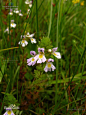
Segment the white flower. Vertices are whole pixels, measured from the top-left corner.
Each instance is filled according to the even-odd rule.
[[[55,61],[54,60],[50,58],[49,60],[48,58],[48,61],[44,69],[45,72],[51,71],[52,70],[53,71],[57,68],[51,63]]]
[[[28,15],[30,13],[30,9],[28,9],[27,12]]]
[[[36,39],[31,37],[35,36],[33,35],[35,34],[31,34],[30,36],[29,31],[26,36],[27,37],[29,37],[31,41],[32,45],[34,43],[36,43]]]
[[[30,38],[32,44],[35,43],[36,43],[36,39],[34,38]]]
[[[32,4],[29,4],[30,9],[32,6]]]
[[[14,11],[14,13],[18,14],[19,12],[17,7]]]
[[[25,4],[28,4],[31,3],[27,0],[25,2]]]
[[[59,59],[61,59],[61,57],[60,52],[56,52],[56,51],[58,47],[52,49],[52,54]]]
[[[23,14],[21,13],[19,13],[19,16],[23,16]]]
[[[35,35],[33,34],[31,34],[28,32],[26,36],[27,37],[31,38]]]
[[[30,1],[26,0],[25,3],[26,4],[30,4],[28,5],[32,4],[32,1],[28,2]]]
[[[38,53],[34,58],[39,61],[36,62],[38,63],[44,63],[46,60],[46,58],[44,54],[44,48],[38,48],[39,55]]]
[[[46,58],[44,54],[39,54],[35,56],[35,59],[38,60],[37,63],[44,63],[46,60]]]
[[[27,65],[31,66],[32,64],[32,66],[36,64],[36,60],[33,56],[32,58],[27,59]]]
[[[18,44],[19,44],[23,45],[21,46],[24,47],[29,43],[25,40],[20,41]]]
[[[20,9],[19,16],[23,16],[23,13],[22,15],[21,11]]]
[[[14,28],[16,27],[16,23],[15,25],[14,20],[11,20],[11,22],[10,26]]]
[[[13,15],[13,13],[11,12],[9,12],[9,15]]]
[[[11,23],[10,26],[14,28],[16,27],[16,24],[15,23]]]
[[[9,15],[13,15],[12,9],[10,9]]]

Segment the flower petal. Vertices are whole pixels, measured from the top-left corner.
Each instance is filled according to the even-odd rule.
[[[57,51],[58,47],[54,48],[53,47],[52,52],[53,52]]]
[[[59,59],[61,59],[61,57],[60,52],[53,52],[52,54]]]
[[[29,63],[30,62],[32,58],[28,58],[30,59],[27,59],[27,63]]]
[[[34,36],[34,34],[32,34],[28,36],[30,37],[30,38]]]
[[[45,72],[48,72],[47,64],[44,69]]]

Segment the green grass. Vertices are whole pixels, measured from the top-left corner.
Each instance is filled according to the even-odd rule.
[[[7,2],[1,2],[0,7],[1,5],[0,12],[0,93],[0,115],[4,114],[6,110],[4,108],[6,105],[7,107],[13,104],[21,108],[18,110],[16,109],[12,111],[17,115],[23,114],[26,115],[63,115],[67,114],[68,115],[84,115],[86,110],[86,17],[86,1],[83,7],[79,4],[74,5],[71,0],[63,1],[65,0],[33,0],[33,5],[32,5],[29,17],[27,19],[27,9],[30,7],[24,3],[24,0],[12,0],[14,6],[18,5],[18,9],[23,13],[23,17],[19,17],[17,13],[12,16],[7,15],[7,11],[9,14],[9,10],[7,10],[3,7]],[[33,57],[29,54],[31,50],[35,51],[38,55],[38,47],[45,48],[45,55],[47,59],[51,57],[54,59],[54,63],[53,63],[57,70],[50,72],[44,72],[44,68],[47,63],[37,64],[29,67],[27,64],[27,59]],[[21,35],[25,35],[28,31],[30,34],[35,33],[34,37],[38,44],[31,44],[30,39],[26,38],[28,42],[27,46],[23,48],[18,43],[21,39]],[[58,47],[57,52],[61,52],[61,59],[58,59],[46,51],[53,48]],[[16,23],[16,29],[10,29],[10,24],[12,19],[14,19],[14,23]],[[8,26],[10,31],[11,30],[12,34],[3,33]]]

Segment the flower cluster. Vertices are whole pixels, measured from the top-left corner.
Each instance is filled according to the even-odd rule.
[[[25,3],[26,4],[28,4],[31,9],[32,5],[32,1],[26,0]]]
[[[30,39],[32,44],[35,43],[36,43],[36,39],[32,37],[34,36],[34,34],[30,34],[29,31],[27,34],[22,36],[21,34],[21,39],[23,40],[19,41],[18,45],[19,44],[23,45],[21,46],[24,47],[28,45],[28,43],[25,39],[26,37]]]
[[[80,3],[81,7],[82,6],[84,5],[84,1],[79,2],[81,1],[79,0],[72,0],[72,3],[75,4]]]
[[[19,16],[23,16],[22,12],[21,14],[21,9],[19,12],[18,8],[14,8],[16,9],[13,11],[12,12],[12,10],[11,8],[9,13],[7,14],[12,15],[13,15],[13,13],[14,11],[14,13],[19,14]],[[16,23],[14,23],[14,20],[11,20],[10,28],[11,26],[11,28],[15,28],[16,27]],[[8,35],[10,33],[11,35],[11,30],[9,33],[9,28],[8,26],[4,32],[5,34],[7,31]]]
[[[29,66],[33,65],[32,66],[36,64],[36,61],[38,63],[42,63],[47,62],[45,67],[44,70],[46,72],[51,71],[51,68],[53,72],[55,69],[56,69],[54,65],[51,63],[55,61],[54,60],[50,58],[48,59],[46,59],[44,52],[45,49],[43,48],[38,48],[38,52],[37,56],[35,51],[31,51],[30,54],[34,57],[32,57],[28,59],[27,60],[27,65]],[[61,56],[59,52],[56,52],[57,48],[58,47],[51,49],[53,50],[49,49],[48,52],[49,52],[59,59],[61,59]]]
[[[10,26],[11,28],[15,28],[16,27],[16,23],[14,23],[14,20],[11,20]],[[5,34],[7,31],[8,35],[10,33],[11,35],[11,30],[9,33],[9,28],[8,26],[4,32]]]
[[[15,13],[20,15],[18,16],[22,16],[24,15],[20,12],[22,11],[17,9],[19,8],[15,8],[15,10],[13,11],[12,10],[11,8],[9,13],[7,14],[12,15],[13,15],[13,12]]]

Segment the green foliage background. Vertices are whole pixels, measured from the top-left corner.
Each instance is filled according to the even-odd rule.
[[[0,6],[0,64],[0,115],[2,115],[5,111],[3,106],[8,106],[13,103],[21,108],[18,110],[14,110],[14,114],[35,115],[63,115],[84,115],[86,112],[86,17],[86,1],[83,7],[79,4],[74,5],[71,0],[33,0],[33,4],[29,18],[27,18],[27,13],[28,5],[24,4],[25,0],[12,0],[14,6],[18,5],[18,9],[21,10],[24,16],[20,18],[16,13],[12,16],[7,15],[6,12],[10,13],[9,10],[5,10],[4,6],[7,1],[1,2]],[[56,66],[56,70],[53,72],[44,73],[44,69],[46,63],[41,64],[37,64],[31,67],[27,66],[27,59],[31,57],[30,52],[32,50],[37,52],[38,47],[45,48],[45,55],[47,59],[50,57],[54,59],[54,65]],[[35,33],[35,37],[37,41],[37,44],[31,44],[30,40],[27,38],[28,44],[25,48],[23,48],[17,44],[20,40],[20,36],[26,34],[26,32]],[[9,35],[3,31],[10,25],[10,19],[14,19],[16,24],[17,24],[16,29],[12,29],[13,33]],[[55,47],[59,47],[57,51],[61,53],[61,59],[59,60],[52,55],[47,52],[49,48],[50,49]],[[17,47],[19,48],[8,49],[12,47]],[[10,61],[14,59],[16,61]]]

